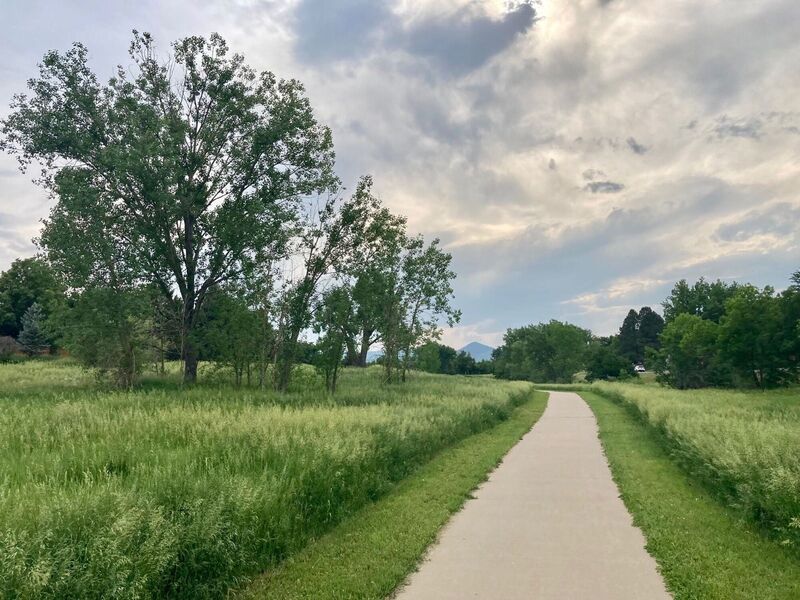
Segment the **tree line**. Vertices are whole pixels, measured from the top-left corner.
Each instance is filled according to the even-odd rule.
[[[134,31],[129,65],[103,84],[89,67],[87,47],[77,43],[67,52],[48,51],[24,94],[15,95],[9,116],[0,122],[0,148],[18,157],[22,171],[34,164],[42,166],[39,182],[56,201],[37,241],[42,257],[15,262],[0,283],[0,312],[5,333],[21,337],[26,311],[37,311],[34,321],[46,320],[51,343],[59,343],[84,362],[111,371],[120,385],[131,386],[145,363],[180,357],[185,383],[196,381],[199,361],[210,358],[232,368],[236,382],[251,381],[285,391],[294,367],[306,351],[303,333],[315,331],[314,359],[333,391],[341,363],[364,366],[369,349],[380,342],[386,381],[404,380],[416,347],[436,337],[440,320],[455,323],[460,315],[453,307],[451,256],[435,241],[408,234],[405,218],[391,213],[374,194],[372,178],[364,176],[349,196],[335,173],[331,130],[317,121],[301,83],[254,70],[217,35],[175,41],[170,57],[160,58],[151,35]],[[48,293],[32,299],[14,297],[14,278],[47,278]]]
[[[635,376],[634,365],[646,365],[661,383],[682,389],[712,386],[765,388],[796,384],[800,378],[800,271],[793,274],[787,288],[778,294],[770,285],[762,288],[749,284],[701,279],[690,285],[685,279],[677,282],[662,305],[663,317],[649,307],[629,311],[616,335],[599,337],[575,325],[556,321],[507,330],[503,345],[494,351],[494,372],[497,377],[545,382],[571,382],[577,373],[584,372],[587,379],[623,379]]]

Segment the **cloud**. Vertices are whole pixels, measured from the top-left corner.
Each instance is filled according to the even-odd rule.
[[[448,14],[415,22],[396,34],[397,43],[410,54],[427,58],[439,66],[446,72],[460,74],[473,71],[510,46],[518,36],[527,32],[536,21],[536,10],[530,2],[522,2],[499,16],[488,15],[479,3],[467,4]]]
[[[757,236],[765,236],[784,237],[791,236],[795,239],[800,239],[800,206],[795,206],[788,203],[778,203],[768,208],[750,211],[732,221],[719,226],[716,232],[716,236],[719,240],[727,242],[742,242],[750,240]]]
[[[326,0],[301,0],[296,6],[293,17],[293,27],[295,34],[295,53],[302,62],[323,63],[362,60],[374,53],[379,44],[382,51],[403,51],[408,55],[426,60],[448,75],[460,75],[477,69],[510,46],[518,36],[527,32],[536,21],[536,10],[530,2],[522,2],[508,7],[506,11],[498,15],[489,14],[483,4],[473,2],[453,7],[448,11],[423,15],[407,20],[394,9],[394,4],[385,0],[346,0],[342,2],[330,2]]]
[[[617,193],[623,190],[626,187],[620,183],[609,181],[593,181],[585,185],[584,189],[594,194],[599,193],[608,194]]]
[[[626,141],[630,149],[636,154],[642,155],[646,153],[649,149],[649,148],[637,142],[634,137],[629,137]]]
[[[391,9],[391,3],[385,0],[344,0],[333,2],[326,0],[301,0],[295,8],[292,25],[295,33],[294,51],[301,61],[315,63],[324,63],[358,58],[369,54],[380,40],[381,30],[394,22],[396,18]]]
[[[732,137],[737,137],[755,139],[760,139],[763,127],[763,123],[759,119],[755,118],[731,119],[726,114],[717,119],[714,131],[719,138]]]
[[[800,87],[800,40],[796,34],[800,4],[793,0],[768,0],[734,8],[720,0],[697,3],[618,2],[557,0],[506,7],[498,0],[341,0],[238,0],[126,4],[78,14],[53,1],[44,0],[33,9],[13,9],[8,35],[2,40],[0,98],[5,102],[23,86],[46,48],[64,48],[76,37],[87,43],[100,75],[110,75],[113,63],[124,61],[131,23],[157,34],[161,47],[180,35],[218,31],[253,65],[302,80],[319,118],[333,128],[339,173],[351,185],[362,172],[374,174],[376,190],[393,210],[408,216],[411,231],[441,237],[455,260],[457,303],[465,314],[453,340],[497,342],[504,328],[554,318],[570,320],[603,334],[615,331],[630,306],[658,305],[677,278],[728,277],[779,287],[800,261],[798,225],[800,166],[796,160],[800,115],[794,108]],[[18,254],[34,251],[29,243],[49,205],[48,199],[0,157],[0,210],[19,219],[0,233],[20,246],[0,248],[0,269]]]
[[[588,181],[592,181],[601,177],[605,177],[605,173],[601,170],[597,169],[588,169],[582,172],[582,176],[584,180]]]

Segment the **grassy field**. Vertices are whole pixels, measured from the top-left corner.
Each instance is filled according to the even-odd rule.
[[[596,383],[591,389],[623,403],[650,426],[657,430],[670,453],[691,475],[703,482],[727,505],[740,511],[750,520],[760,525],[779,542],[800,549],[800,390],[782,390],[767,392],[709,390],[678,391],[655,386],[606,383]]]
[[[284,397],[211,385],[184,390],[169,382],[149,381],[139,391],[127,393],[98,389],[92,379],[72,365],[56,362],[0,366],[0,597],[43,598],[222,597],[230,587],[240,587],[252,576],[281,562],[360,508],[378,498],[443,449],[508,418],[529,395],[529,384],[497,382],[491,379],[416,375],[404,386],[380,387],[376,371],[345,371],[340,393],[331,399],[310,379]]]
[[[676,600],[706,599],[711,600],[793,600],[800,597],[800,562],[794,549],[777,544],[765,537],[755,524],[744,519],[741,512],[724,506],[709,491],[709,487],[678,466],[669,454],[662,435],[634,414],[623,404],[593,392],[580,392],[598,418],[601,440],[624,502],[647,539],[647,549],[657,560],[664,579]]]
[[[380,600],[390,595],[414,568],[447,520],[470,496],[471,491],[476,487],[541,416],[546,405],[546,394],[538,392],[514,412],[508,420],[492,428],[465,439],[442,452],[395,487],[391,493],[348,518],[339,526],[245,588],[234,597],[243,599],[320,600]]]

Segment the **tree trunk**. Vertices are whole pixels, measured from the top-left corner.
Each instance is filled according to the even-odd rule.
[[[197,350],[192,343],[187,340],[184,344],[183,360],[184,362],[184,370],[183,379],[184,383],[195,383],[197,378],[198,358]]]
[[[196,263],[192,259],[194,255],[194,237],[195,217],[191,213],[183,216],[184,228],[183,245],[186,262],[185,290],[183,296],[183,307],[182,330],[184,370],[184,383],[193,383],[197,380],[198,351],[193,336],[196,305],[197,298],[195,284],[195,273]]]
[[[373,333],[374,332],[365,328],[362,333],[359,356],[358,357],[358,361],[356,366],[362,367],[366,367],[368,354],[370,347],[370,339]]]
[[[300,333],[299,329],[293,328],[280,345],[277,356],[275,378],[275,387],[277,391],[284,392],[287,390],[296,357],[297,341]]]
[[[345,364],[348,366],[360,366],[360,352],[356,348],[356,344],[354,339],[348,335],[346,338],[346,353]]]
[[[198,349],[193,338],[194,336],[194,310],[187,301],[186,307],[184,311],[182,323],[182,336],[183,344],[182,359],[184,362],[184,370],[183,379],[184,383],[192,383],[196,382],[199,357]]]

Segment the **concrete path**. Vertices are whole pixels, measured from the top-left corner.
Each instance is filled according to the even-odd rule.
[[[621,501],[599,441],[596,421],[590,409],[576,393],[553,392],[539,422],[511,451],[463,509],[452,518],[422,564],[395,597],[399,600],[509,600],[526,599],[657,600],[669,598],[653,559],[644,550],[644,539]]]

